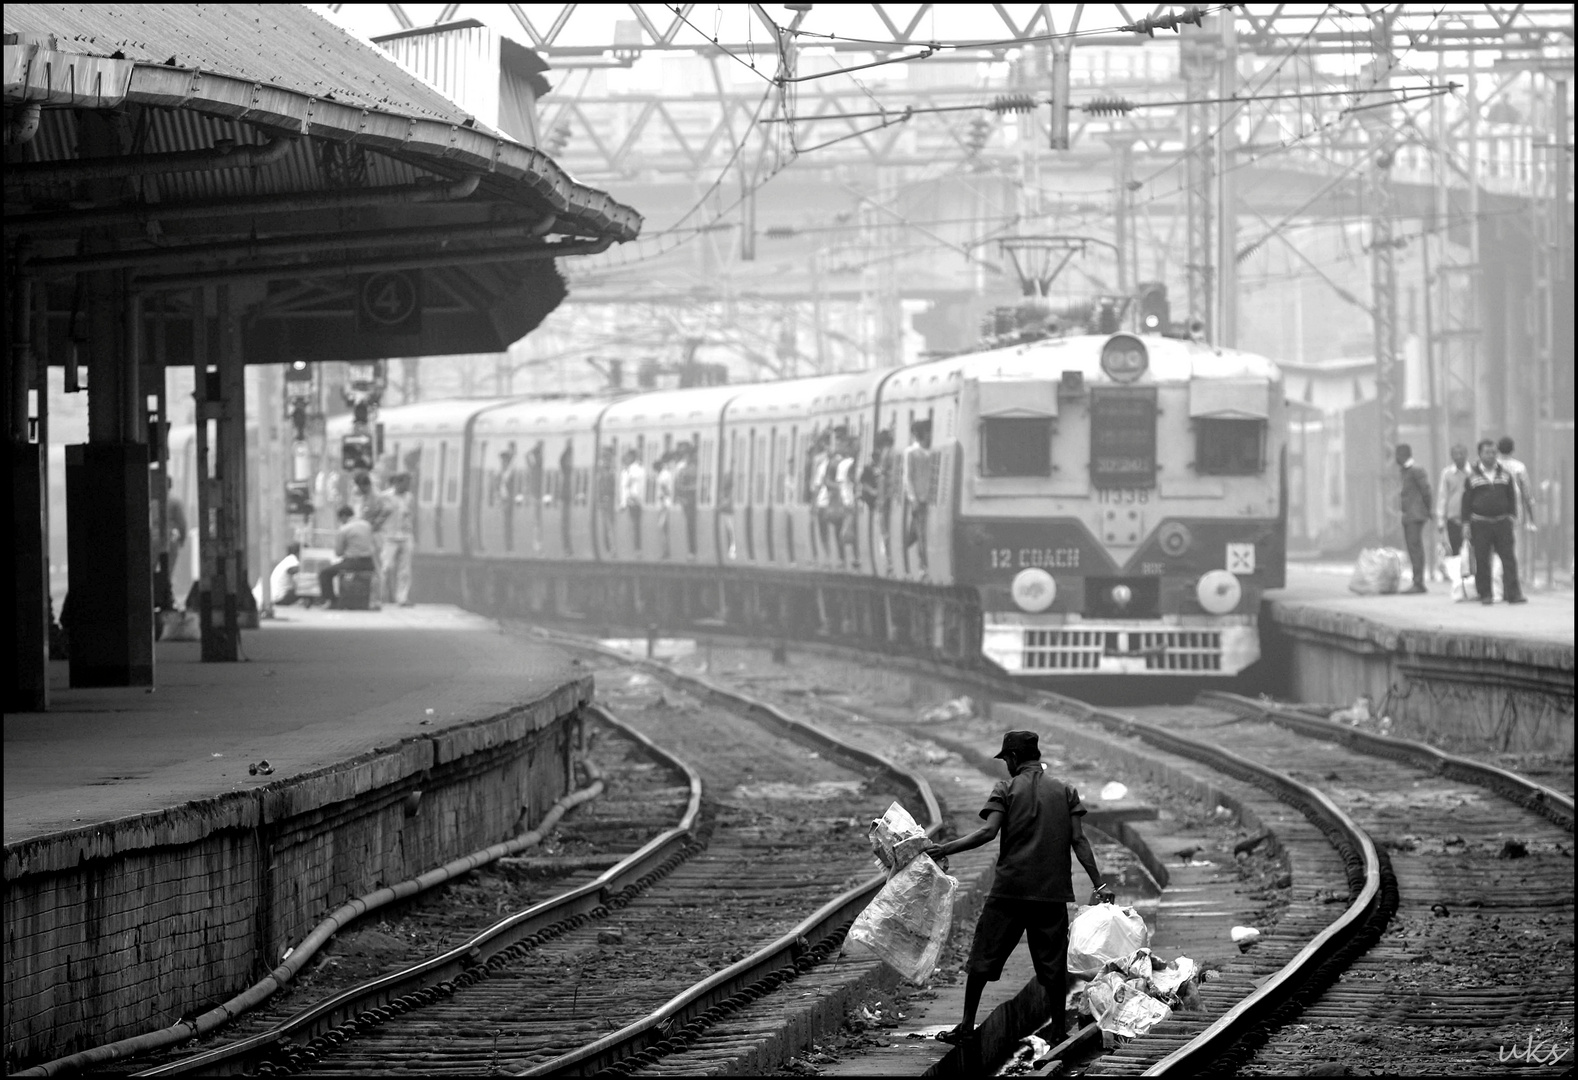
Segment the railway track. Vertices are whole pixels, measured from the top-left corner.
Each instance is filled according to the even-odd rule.
[[[1144,710],[1125,718],[1042,693],[1027,695],[966,672],[959,676],[979,689],[1027,697],[1051,712],[1076,715],[1236,775],[1239,797],[1273,827],[1295,870],[1294,896],[1274,932],[1202,990],[1202,1014],[1178,1014],[1147,1037],[1091,1063],[1091,1073],[1178,1073],[1238,1070],[1250,1075],[1284,1075],[1322,1065],[1333,1071],[1369,1067],[1388,1072],[1489,1072],[1521,1048],[1524,1070],[1571,1071],[1573,997],[1572,798],[1520,775],[1419,744],[1360,732],[1291,710],[1224,695],[1208,696],[1199,706]],[[1222,750],[1227,730],[1237,754]]]
[[[612,680],[611,697],[671,746],[664,750],[601,710],[612,733],[601,744],[620,760],[610,765],[611,798],[596,811],[572,814],[562,821],[553,853],[511,861],[510,873],[538,883],[557,875],[573,887],[504,918],[444,953],[358,983],[286,1017],[279,1008],[247,1019],[243,1039],[156,1064],[137,1075],[200,1075],[236,1071],[336,1076],[396,1072],[461,1075],[495,1071],[577,1072],[638,1069],[674,1052],[706,1050],[711,1029],[797,979],[830,983],[876,969],[870,959],[831,974],[816,970],[881,883],[864,841],[865,825],[897,796],[921,819],[935,823],[940,812],[926,783],[867,751],[847,746],[771,708],[699,683],[692,699],[634,670]],[[592,877],[651,828],[667,797],[674,826]],[[664,760],[661,768],[632,760],[634,744]],[[689,773],[689,783],[676,786],[664,770]],[[680,753],[702,762],[700,774],[683,763]],[[675,807],[675,795],[688,795],[688,807]]]

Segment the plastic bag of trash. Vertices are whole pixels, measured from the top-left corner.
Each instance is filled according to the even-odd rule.
[[[1402,569],[1402,553],[1393,548],[1368,548],[1360,551],[1349,585],[1349,590],[1362,595],[1389,594],[1398,592]]]
[[[917,716],[917,723],[940,723],[971,718],[975,713],[975,703],[969,696],[962,696],[921,710]]]
[[[923,985],[930,977],[950,933],[957,880],[943,872],[929,856],[915,857],[894,873],[850,927],[847,939],[868,948],[912,984]]]
[[[1185,956],[1179,956],[1160,968],[1156,967],[1153,959],[1150,981],[1153,991],[1161,995],[1173,994],[1182,997],[1187,987],[1195,981],[1199,973],[1199,966],[1193,959]]]
[[[1149,946],[1150,932],[1143,919],[1133,907],[1121,908],[1111,902],[1079,908],[1070,926],[1067,965],[1069,973],[1088,978],[1102,971],[1108,963]]]
[[[891,878],[894,872],[906,865],[927,846],[929,840],[925,831],[897,801],[891,804],[882,817],[874,820],[869,831],[869,838],[875,856]]]
[[[1133,1038],[1148,1033],[1155,1025],[1171,1014],[1170,1006],[1146,993],[1144,981],[1137,979],[1125,979],[1117,972],[1104,972],[1091,982],[1086,991],[1091,1014],[1104,1034],[1104,1043],[1110,1045],[1112,1037]]]

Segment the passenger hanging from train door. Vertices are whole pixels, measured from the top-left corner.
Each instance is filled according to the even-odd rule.
[[[860,557],[858,534],[857,463],[858,439],[841,428],[838,457],[834,469],[834,482],[836,493],[836,521],[840,566],[846,567],[846,547],[849,553],[848,568],[856,570],[860,569]]]
[[[822,512],[819,507],[819,493],[821,486],[821,474],[825,471],[827,460],[827,432],[813,429],[810,438],[810,447],[805,460],[805,479],[803,500],[807,507],[807,514],[810,560],[813,565],[820,563],[822,548],[818,539],[825,528],[822,524]]]
[[[892,430],[885,429],[877,432],[874,438],[873,459],[866,464],[860,473],[861,499],[867,510],[871,540],[871,555],[874,572],[882,572],[884,565],[887,576],[893,576],[890,533],[895,468]]]
[[[673,451],[669,450],[662,454],[655,463],[656,474],[655,483],[657,507],[657,528],[661,539],[660,558],[665,561],[671,559],[671,541],[669,524],[674,500],[674,488]]]
[[[596,500],[597,530],[598,544],[603,554],[612,555],[614,551],[614,523],[617,511],[618,467],[615,457],[615,449],[611,444],[600,448],[594,481]]]
[[[500,506],[502,518],[504,545],[506,551],[514,551],[514,517],[517,476],[513,467],[518,445],[512,440],[499,455],[499,465],[491,500]]]
[[[821,553],[820,563],[831,564],[835,553],[834,542],[835,531],[831,528],[833,521],[834,478],[836,469],[837,453],[832,431],[825,431],[818,436],[813,471],[813,511],[815,522],[813,533],[813,550],[819,545]]]
[[[672,453],[675,460],[672,480],[674,501],[678,506],[684,519],[688,561],[695,561],[697,553],[697,526],[698,490],[697,473],[693,448],[689,442],[679,442]]]
[[[927,574],[927,528],[935,464],[931,450],[932,425],[928,417],[911,422],[911,442],[903,454],[903,490],[905,501],[904,545],[907,559],[909,548],[917,548],[917,577],[923,579]]]
[[[573,447],[573,439],[568,437],[559,460],[560,481],[558,494],[559,498],[561,537],[564,557],[573,557],[572,518],[572,510],[575,504]]]
[[[533,506],[534,535],[533,540],[533,553],[538,554],[542,552],[544,506],[547,496],[545,489],[545,441],[539,439],[527,454],[525,462],[525,494]]]
[[[733,462],[725,460],[719,473],[717,503],[717,513],[722,527],[724,551],[729,560],[737,559],[736,544],[736,527],[734,515],[734,487]]]
[[[642,517],[646,480],[645,470],[638,451],[632,448],[624,453],[624,466],[620,475],[621,508],[628,514],[631,525],[633,551],[638,558],[642,551]]]

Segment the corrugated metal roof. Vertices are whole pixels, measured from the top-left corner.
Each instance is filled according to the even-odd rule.
[[[561,217],[555,232],[632,239],[640,232],[641,215],[599,190],[578,184],[543,151],[524,145],[472,117],[428,83],[307,8],[292,5],[12,4],[4,8],[5,33],[26,35],[23,44],[5,46],[8,61],[17,60],[15,80],[7,66],[6,101],[54,100],[43,59],[33,70],[19,53],[29,50],[68,66],[72,56],[123,58],[135,64],[126,99],[187,115],[162,121],[146,151],[212,146],[178,137],[212,125],[197,116],[225,117],[374,150],[373,160],[433,161],[441,175],[481,170],[489,187],[522,188]],[[212,194],[214,189],[258,191],[255,177],[215,174],[214,178],[179,181],[189,195]],[[36,161],[74,158],[71,133],[46,122],[44,139],[33,150]],[[294,148],[276,183],[289,175],[304,178],[316,169],[304,146]],[[176,137],[176,145],[163,144],[159,136]]]
[[[7,33],[55,34],[63,50],[107,57],[118,53],[133,61],[189,69],[199,69],[366,108],[419,116],[460,124],[471,118],[464,110],[372,46],[361,41],[304,5],[272,4],[84,4],[26,3],[4,5],[4,28]]]

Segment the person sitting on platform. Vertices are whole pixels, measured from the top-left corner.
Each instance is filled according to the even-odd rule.
[[[321,598],[331,607],[340,607],[336,585],[339,575],[360,572],[373,573],[376,569],[374,541],[370,524],[364,519],[357,517],[351,507],[342,505],[336,513],[340,523],[335,540],[336,560],[319,573]]]

